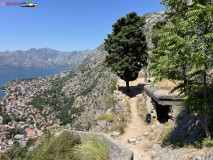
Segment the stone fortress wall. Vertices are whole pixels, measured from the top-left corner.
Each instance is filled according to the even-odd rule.
[[[65,130],[73,135],[78,136],[81,138],[82,143],[84,143],[84,139],[87,138],[88,138],[92,135],[99,137],[104,143],[108,149],[109,151],[110,159],[113,160],[133,160],[133,152],[128,148],[112,138],[105,134],[95,133],[79,131],[71,130]]]

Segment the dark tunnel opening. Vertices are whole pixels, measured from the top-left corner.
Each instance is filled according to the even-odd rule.
[[[166,106],[160,105],[157,103],[155,103],[156,105],[157,118],[160,123],[164,123],[169,122],[167,121],[171,118],[170,117],[169,115],[171,106],[169,105],[164,105]]]

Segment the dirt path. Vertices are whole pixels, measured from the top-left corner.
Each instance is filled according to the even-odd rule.
[[[127,125],[126,130],[125,128],[125,133],[116,140],[120,141],[123,144],[130,148],[134,153],[134,160],[149,160],[151,159],[151,155],[148,150],[150,150],[149,141],[148,139],[147,139],[143,136],[145,132],[150,132],[150,126],[145,125],[145,124],[139,116],[139,113],[137,107],[137,101],[138,97],[136,96],[131,97],[131,92],[134,96],[135,95],[134,92],[139,92],[137,91],[142,89],[137,85],[140,83],[141,83],[142,79],[137,79],[136,81],[130,82],[131,91],[129,100],[130,108],[131,112],[130,121]],[[135,137],[138,139],[142,139],[138,141],[138,140],[134,143],[128,143],[128,140],[133,137]],[[120,79],[118,83],[119,85],[120,86],[125,86],[125,82],[121,80]]]

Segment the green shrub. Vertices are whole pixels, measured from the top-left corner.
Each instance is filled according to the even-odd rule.
[[[114,126],[110,129],[108,129],[107,128],[106,133],[117,131],[118,131],[121,135],[125,133],[125,129],[127,125],[125,124],[127,123],[122,123],[116,126]]]
[[[106,104],[108,108],[112,107],[114,102],[114,98],[113,95],[109,95],[107,99]]]
[[[87,88],[83,91],[80,93],[80,95],[85,96],[89,93],[96,87],[97,83],[98,82],[94,82],[91,86]]]
[[[93,121],[96,122],[99,120],[108,120],[110,122],[114,122],[116,117],[116,115],[114,111],[114,109],[113,111],[112,109],[110,113],[106,113],[102,115],[101,115]]]
[[[113,94],[114,90],[116,90],[116,88],[117,80],[113,80],[112,83],[108,89],[110,94]]]
[[[81,160],[109,160],[109,154],[107,149],[103,142],[100,138],[96,137],[95,136],[91,134],[89,137],[85,137],[84,142],[85,143],[75,146],[75,149],[74,153],[76,157]]]
[[[139,115],[145,124],[147,124],[146,121],[146,117],[148,113],[147,109],[144,103],[142,98],[138,98],[138,102],[137,100],[138,105],[138,107],[137,105],[140,114]]]
[[[202,144],[204,145],[202,146],[209,147],[213,147],[213,139],[210,139],[206,138],[204,139]]]
[[[75,125],[75,130],[79,131],[83,131],[84,130],[84,126],[80,124],[76,124],[78,125]]]
[[[68,160],[73,159],[71,160],[76,160],[78,159],[74,157],[74,147],[76,144],[80,144],[80,138],[73,136],[69,132],[65,132],[61,133],[58,137],[54,137],[54,132],[52,133],[49,131],[47,131],[41,138],[40,143],[37,147],[30,152],[27,153],[25,158],[23,159],[29,160],[27,159],[36,160],[45,160],[49,159],[54,160],[60,160],[58,159]]]
[[[114,115],[108,114],[102,114],[104,115],[100,115],[97,119],[98,120],[108,120],[109,122],[113,122],[114,120]]]
[[[117,127],[117,128],[121,135],[125,133],[125,129],[127,125],[124,123],[123,123],[118,126]]]
[[[172,128],[168,128],[164,130],[161,134],[159,138],[159,140],[163,142],[163,144],[166,144],[171,142],[171,136]]]

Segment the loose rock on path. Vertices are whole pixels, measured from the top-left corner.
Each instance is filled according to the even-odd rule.
[[[125,131],[125,133],[118,138],[116,139],[119,141],[123,144],[130,148],[134,153],[134,160],[151,160],[152,155],[150,152],[152,145],[149,141],[144,135],[144,133],[150,132],[150,126],[147,126],[142,120],[140,116],[139,118],[139,114],[137,106],[138,100],[138,96],[140,93],[141,95],[141,88],[139,87],[139,83],[141,83],[141,79],[138,79],[135,81],[130,82],[130,85],[131,91],[127,97],[129,96],[130,97],[126,99],[129,99],[130,108],[131,112],[129,124],[128,122]],[[125,86],[125,82],[121,80],[118,81],[119,87],[120,85],[123,89]],[[136,94],[135,94],[137,91],[138,95]]]

